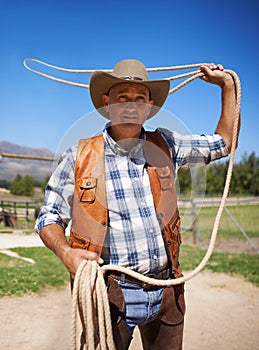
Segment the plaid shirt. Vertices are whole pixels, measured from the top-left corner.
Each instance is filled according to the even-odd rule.
[[[138,143],[129,153],[121,148],[109,135],[106,128],[103,133],[105,153],[106,189],[109,218],[109,227],[107,232],[105,244],[109,249],[109,256],[103,256],[105,262],[130,268],[143,274],[159,272],[167,266],[168,260],[155,210],[142,146],[145,141],[145,132]],[[35,226],[38,233],[46,225],[56,223],[66,228],[71,220],[74,188],[74,169],[76,157],[77,146],[73,146],[65,152],[61,158],[57,167],[52,175],[46,188],[46,197]],[[227,155],[228,151],[224,141],[219,135],[190,135],[184,136],[166,129],[159,128],[155,131],[160,133],[168,144],[176,173],[183,166],[200,166]]]

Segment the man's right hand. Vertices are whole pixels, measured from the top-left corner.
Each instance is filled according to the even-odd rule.
[[[98,264],[103,264],[103,259],[98,257],[96,253],[92,252],[82,249],[74,249],[69,246],[65,248],[61,257],[61,259],[74,280],[76,272],[79,266],[83,260],[96,260]]]
[[[57,224],[51,224],[42,228],[40,232],[40,236],[45,245],[55,253],[61,260],[64,264],[71,275],[73,279],[79,266],[83,260],[96,260],[98,264],[102,264],[104,259],[99,258],[97,254],[83,249],[74,249],[69,246],[65,236],[64,228]]]

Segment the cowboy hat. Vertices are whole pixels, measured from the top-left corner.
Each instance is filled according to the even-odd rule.
[[[152,117],[157,113],[164,103],[168,94],[170,86],[170,81],[165,79],[159,80],[154,80],[150,81],[148,75],[146,68],[142,62],[132,59],[126,59],[117,63],[112,72],[113,73],[108,73],[101,71],[96,71],[92,73],[90,80],[90,95],[95,108],[105,117],[109,119],[109,116],[103,107],[103,95],[107,94],[112,87],[120,83],[130,82],[143,85],[149,89],[151,98],[154,102],[148,118]]]

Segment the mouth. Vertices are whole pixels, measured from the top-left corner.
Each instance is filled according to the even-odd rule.
[[[135,115],[122,115],[121,118],[124,122],[130,122],[128,123],[136,122],[137,118]]]

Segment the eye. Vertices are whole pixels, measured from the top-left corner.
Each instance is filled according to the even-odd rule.
[[[145,97],[142,95],[140,95],[136,97],[135,100],[137,102],[141,103],[145,103],[146,101]]]
[[[122,102],[126,102],[127,100],[127,96],[125,95],[119,95],[116,99],[117,101]]]

